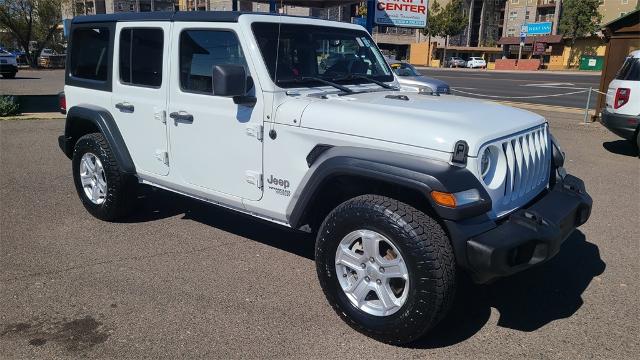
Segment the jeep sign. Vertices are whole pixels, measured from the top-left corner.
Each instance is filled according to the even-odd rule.
[[[377,0],[375,10],[375,21],[376,25],[403,27],[416,28],[424,28],[427,24],[427,16],[428,0]]]

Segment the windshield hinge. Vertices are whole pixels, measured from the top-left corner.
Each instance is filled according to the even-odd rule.
[[[457,142],[456,142],[453,153],[451,162],[452,161],[454,163],[461,164],[465,165],[467,161],[468,148],[468,144],[465,141],[461,140]]]

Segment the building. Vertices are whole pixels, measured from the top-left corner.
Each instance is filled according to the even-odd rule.
[[[502,37],[519,37],[522,25],[526,23],[547,22],[552,22],[552,29],[550,35],[556,35],[558,32],[558,26],[561,10],[562,0],[507,0],[505,3],[505,12]]]
[[[601,4],[599,10],[601,15],[603,15],[602,19],[601,24],[607,24],[635,10],[638,6],[639,0],[601,0]]]
[[[161,11],[173,11],[177,9],[177,0],[92,0],[74,0],[74,7],[63,12],[64,18],[69,18],[76,15],[90,15],[110,13],[121,12],[138,12]]]

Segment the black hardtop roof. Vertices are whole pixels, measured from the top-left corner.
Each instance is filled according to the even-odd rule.
[[[244,14],[279,16],[298,17],[298,16],[283,15],[270,13],[258,12],[222,11],[186,11],[166,12],[159,11],[155,12],[127,12],[111,14],[87,15],[73,17],[72,24],[103,23],[110,22],[157,21],[172,21],[227,22],[237,22],[239,17]]]

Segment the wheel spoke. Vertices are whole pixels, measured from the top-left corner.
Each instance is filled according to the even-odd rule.
[[[351,291],[346,291],[351,294],[357,303],[358,305],[362,304],[365,300],[367,294],[369,293],[370,289],[368,283],[366,282],[361,278],[352,286]]]
[[[388,284],[382,283],[384,284],[377,285],[375,290],[386,312],[393,308],[397,306],[397,301],[395,296],[390,288]]]
[[[89,186],[91,186],[92,180],[91,176],[87,175],[80,174],[81,183],[84,187]]]
[[[95,184],[92,188],[91,196],[92,200],[98,200],[99,198],[99,189],[97,184]]]
[[[408,274],[406,269],[407,268],[403,266],[403,264],[398,263],[400,264],[388,266],[383,264],[384,272],[380,274],[385,278],[388,279],[397,278],[401,278],[406,280],[408,278]]]
[[[377,233],[371,232],[363,233],[361,237],[364,254],[367,258],[374,257],[378,257],[378,249],[380,238]]]
[[[93,173],[95,170],[95,166],[93,163],[92,159],[89,157],[84,157],[83,160],[84,163],[88,173]]]
[[[360,269],[360,265],[363,261],[360,256],[355,253],[346,246],[341,244],[340,247],[340,251],[337,252],[335,262],[336,264],[340,264],[348,267],[352,269],[356,270]]]

